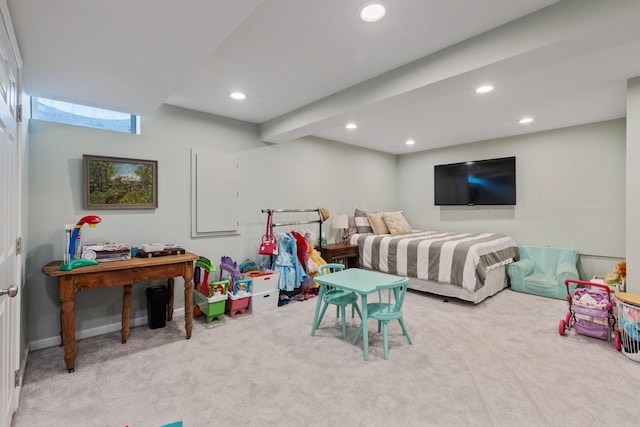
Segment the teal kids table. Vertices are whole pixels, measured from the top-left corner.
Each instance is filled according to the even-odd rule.
[[[367,296],[376,291],[379,287],[387,285],[398,284],[409,281],[407,277],[401,277],[379,272],[355,268],[351,268],[324,275],[315,277],[314,281],[320,285],[311,332],[313,337],[318,326],[318,317],[324,294],[328,286],[342,289],[354,292],[361,296],[361,300],[364,354],[364,360],[368,361],[368,327]]]

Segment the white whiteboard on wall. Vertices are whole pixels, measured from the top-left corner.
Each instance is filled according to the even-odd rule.
[[[239,164],[238,159],[234,156],[191,151],[191,189],[192,237],[202,237],[233,234],[238,234],[238,210],[237,206],[238,194],[238,186],[237,181]]]

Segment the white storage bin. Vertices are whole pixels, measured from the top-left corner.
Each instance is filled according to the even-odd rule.
[[[252,279],[251,290],[252,294],[260,294],[275,291],[273,290],[278,290],[279,273],[271,270],[267,270],[260,273],[247,275]]]
[[[278,289],[271,291],[258,294],[253,294],[249,304],[249,312],[253,314],[256,313],[278,307],[279,291]]]

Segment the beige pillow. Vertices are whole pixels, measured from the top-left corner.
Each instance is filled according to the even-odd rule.
[[[394,235],[411,233],[412,229],[404,216],[403,212],[399,211],[400,212],[384,212],[382,216],[385,223],[390,233],[390,234]]]
[[[383,219],[383,213],[366,213],[368,219],[373,231],[376,235],[389,234],[389,231]]]

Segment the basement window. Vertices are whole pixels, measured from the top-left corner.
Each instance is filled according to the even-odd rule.
[[[140,134],[140,120],[139,116],[130,114],[65,102],[43,98],[31,97],[31,117],[35,119],[94,128],[102,129],[134,134]]]

